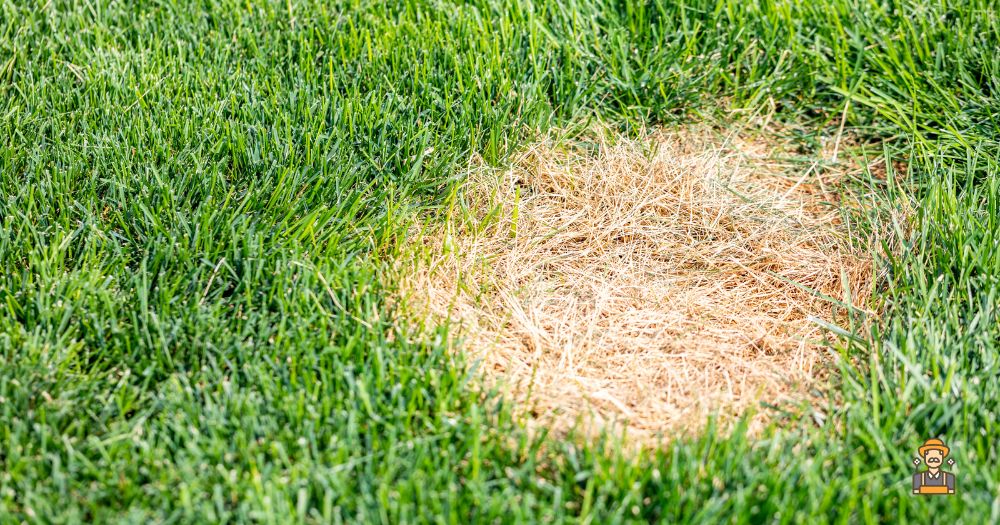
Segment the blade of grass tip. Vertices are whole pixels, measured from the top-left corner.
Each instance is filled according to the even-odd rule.
[[[203,305],[208,292],[213,282],[217,275],[220,268],[225,262],[226,258],[222,257],[216,264],[199,300],[199,305]]]
[[[145,91],[138,95],[136,100],[123,111],[127,113],[139,104],[141,103],[145,96],[158,87],[167,79],[171,77],[173,73],[168,73],[161,77],[154,85],[150,87]]]
[[[315,270],[317,276],[323,285],[328,295],[335,306],[343,312],[343,313],[370,330],[373,329],[371,324],[357,317],[343,306],[333,291],[327,280],[319,269],[319,268],[314,267],[311,269]],[[305,267],[309,267],[306,265],[299,263],[300,266]]]
[[[430,132],[426,131],[423,135],[421,142],[420,150],[418,153],[413,165],[407,175],[405,181],[415,181],[422,170],[423,162],[425,156],[433,152],[433,148],[428,146],[431,136]]]
[[[515,202],[514,202],[511,220],[511,227],[509,237],[513,239],[517,237],[517,231],[521,201],[521,188],[519,185],[515,190]]]
[[[850,280],[848,276],[845,268],[841,268],[840,272],[841,276],[841,283],[844,297],[843,300],[844,304],[853,305],[853,300],[851,291],[850,286]],[[852,324],[853,326],[853,316],[848,316]]]
[[[845,98],[845,102],[844,109],[841,116],[840,123],[834,145],[834,150],[832,154],[831,161],[835,164],[838,159],[839,149],[850,105],[851,99],[846,97]]]
[[[806,320],[836,335],[866,347],[869,345],[869,342],[859,337],[855,334],[837,325],[814,316],[809,316]]]
[[[867,314],[868,312],[858,307],[822,293],[817,290],[794,281],[772,271],[766,271],[765,273],[784,282],[792,285],[816,297],[824,300],[848,310],[863,314]]]
[[[919,383],[924,390],[930,390],[931,386],[924,373],[921,367],[909,360],[893,341],[888,340],[884,343],[883,347],[888,349],[894,358],[898,360],[902,363],[904,368],[909,374],[909,378]]]

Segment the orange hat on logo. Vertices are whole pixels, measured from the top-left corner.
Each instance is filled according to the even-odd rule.
[[[949,453],[949,448],[945,446],[944,442],[938,439],[928,439],[918,450],[919,454],[922,458],[928,450],[938,450],[942,452],[943,456],[947,456]]]

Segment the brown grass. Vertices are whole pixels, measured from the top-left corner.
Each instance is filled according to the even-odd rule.
[[[422,238],[430,259],[403,271],[408,303],[431,324],[450,320],[458,326],[464,352],[481,361],[488,379],[499,382],[537,420],[564,430],[581,417],[586,432],[620,421],[641,438],[698,429],[713,412],[725,421],[761,403],[801,403],[824,367],[823,335],[815,319],[840,322],[836,307],[810,290],[865,308],[872,292],[872,249],[854,247],[835,207],[838,173],[806,162],[781,160],[792,154],[790,146],[773,140],[723,137],[707,129],[657,133],[647,141],[611,140],[586,147],[545,142],[534,146],[506,172],[478,170],[464,192],[469,214]],[[768,420],[768,411],[760,411],[751,419],[756,426]]]

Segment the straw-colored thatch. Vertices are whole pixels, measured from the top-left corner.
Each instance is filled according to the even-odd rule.
[[[762,403],[802,403],[827,358],[816,319],[837,323],[837,308],[818,293],[865,308],[872,290],[872,250],[852,245],[835,206],[835,172],[801,160],[786,160],[793,152],[781,143],[704,130],[656,134],[647,141],[614,140],[587,144],[545,142],[532,147],[506,172],[482,170],[472,175],[465,191],[466,216],[456,213],[443,229],[424,236],[425,258],[403,279],[410,306],[432,324],[449,319],[459,327],[462,350],[481,362],[487,378],[496,379],[539,420],[563,429],[581,416],[585,428],[596,429],[612,421],[627,423],[631,435],[649,436],[699,428],[713,412],[725,419]],[[769,413],[760,411],[754,421],[764,421]]]

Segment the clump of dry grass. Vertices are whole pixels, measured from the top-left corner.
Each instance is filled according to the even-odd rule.
[[[698,428],[712,412],[726,419],[757,404],[800,400],[822,367],[822,334],[814,318],[835,322],[835,307],[814,292],[866,306],[872,290],[871,250],[852,248],[837,211],[823,202],[833,199],[830,169],[822,181],[808,165],[778,160],[788,147],[764,140],[723,139],[704,130],[656,134],[647,142],[617,139],[588,148],[539,143],[504,173],[484,172],[472,177],[465,196],[475,218],[449,222],[443,230],[423,238],[433,257],[403,279],[410,304],[435,324],[447,319],[459,325],[464,351],[481,360],[488,378],[503,378],[508,392],[548,424],[565,429],[582,415],[585,426],[595,430],[613,421],[626,422],[631,435],[649,436]],[[763,412],[754,417],[758,424],[767,418]]]

